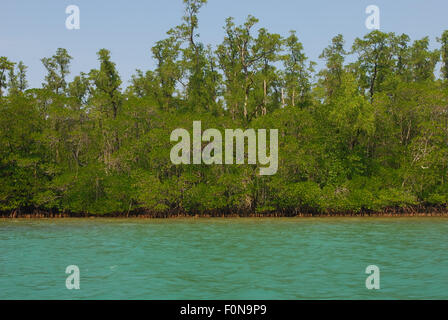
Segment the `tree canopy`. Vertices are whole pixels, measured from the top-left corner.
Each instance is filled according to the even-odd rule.
[[[155,44],[151,51],[155,64],[154,70],[137,70],[128,86],[124,86],[108,49],[98,50],[98,68],[69,78],[72,58],[66,49],[59,48],[53,56],[41,60],[47,72],[41,88],[28,88],[25,65],[0,56],[0,211],[41,210],[56,212],[106,213],[139,211],[189,214],[222,213],[300,213],[365,212],[422,207],[446,207],[448,197],[448,29],[438,39],[441,49],[431,50],[428,37],[412,41],[409,36],[375,31],[355,40],[351,48],[346,46],[343,36],[337,34],[320,54],[325,66],[321,70],[307,57],[299,35],[293,31],[284,36],[257,27],[258,20],[251,15],[240,26],[230,17],[224,23],[225,36],[216,48],[202,43],[197,32],[199,24],[198,14],[206,0],[184,0],[185,12],[181,24],[168,31],[166,37]],[[191,129],[194,120],[201,120],[203,128],[258,128],[279,130],[279,169],[275,176],[259,176],[255,165],[173,165],[170,160],[170,133],[177,128]]]

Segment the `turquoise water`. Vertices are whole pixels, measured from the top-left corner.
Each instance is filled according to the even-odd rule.
[[[311,218],[267,219],[176,219],[169,220],[105,219],[4,220],[0,220],[0,299],[337,299],[448,299],[448,218]],[[380,267],[380,290],[367,290],[365,268],[372,264]],[[65,285],[67,265],[77,265],[80,270],[80,290],[68,290]]]

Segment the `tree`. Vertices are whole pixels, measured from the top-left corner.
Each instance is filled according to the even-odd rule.
[[[252,34],[252,29],[259,20],[252,16],[248,16],[245,23],[240,26],[235,26],[232,18],[227,18],[225,27],[226,35],[222,44],[218,46],[217,53],[220,66],[224,73],[228,106],[233,118],[238,114],[242,115],[243,120],[248,121],[255,115],[256,109],[249,110],[250,107],[249,102],[250,94],[256,85],[256,79],[261,67],[264,73],[263,92],[265,84],[267,88],[267,74],[273,69],[269,64],[277,59],[277,55],[280,47],[280,36],[267,33],[265,29],[260,29],[257,39]],[[263,103],[264,109],[267,103]]]
[[[62,48],[58,48],[55,55],[49,58],[45,58],[41,59],[42,62],[48,73],[45,79],[46,83],[43,83],[43,87],[57,94],[65,92],[67,86],[66,77],[69,73],[69,67],[72,57],[68,54],[67,50]]]
[[[439,61],[440,53],[438,50],[432,51],[429,50],[429,39],[430,38],[426,37],[422,39],[415,41],[410,49],[410,68],[413,81],[419,81],[430,80],[434,79],[434,70],[437,63]]]
[[[386,33],[376,30],[368,34],[362,39],[356,38],[351,50],[358,55],[358,60],[355,65],[361,85],[361,88],[367,90],[372,101],[375,93],[382,90],[382,86],[388,77],[393,73],[393,69],[395,65],[395,58],[392,51],[393,45],[393,40],[395,36],[393,33]]]
[[[27,67],[22,63],[24,62],[20,61],[17,66],[17,73],[16,75],[14,67],[10,69],[9,74],[9,83],[8,81],[9,90],[11,94],[15,94],[19,92],[24,92],[27,86],[26,73],[26,71]]]
[[[282,43],[281,35],[269,33],[265,28],[260,28],[255,43],[256,41],[253,51],[258,57],[254,68],[256,73],[255,78],[255,92],[263,92],[257,96],[252,103],[255,105],[255,115],[267,115],[268,109],[272,110],[278,107],[277,99],[271,92],[278,90],[279,81],[280,76],[274,63],[281,59],[280,54]]]
[[[179,84],[186,88],[186,86],[182,81],[184,74],[184,69],[181,63],[178,61],[181,42],[174,37],[169,37],[169,38],[159,41],[156,44],[152,49],[153,56],[156,60],[157,68],[156,66],[155,75],[156,87],[155,94],[160,106],[166,109],[174,107],[173,103],[174,99],[173,96],[176,90],[176,86]],[[152,72],[146,75],[152,77]]]
[[[282,58],[285,69],[285,84],[290,103],[294,108],[297,102],[302,105],[308,100],[311,89],[311,84],[310,79],[314,64],[311,62],[307,67],[307,58],[303,51],[303,45],[299,41],[294,31],[291,31],[289,37],[285,39],[285,43],[287,51],[287,54],[283,55]]]
[[[104,113],[108,117],[116,118],[118,113],[122,98],[120,90],[121,80],[114,63],[110,60],[110,52],[106,49],[100,49],[97,54],[100,62],[100,70],[91,70],[89,75],[95,86],[93,93],[95,101],[100,112]]]
[[[26,79],[26,71],[28,67],[24,65],[22,61],[20,61],[18,65],[18,73],[17,77],[18,81],[18,90],[23,93],[28,86],[28,83]]]
[[[0,56],[0,97],[4,96],[3,95],[3,89],[7,89],[7,75],[14,67],[14,63],[10,61],[9,61],[7,57],[2,56],[1,58]]]
[[[324,88],[325,88],[326,94],[327,97],[331,98],[341,85],[342,77],[344,69],[344,64],[345,56],[347,53],[344,48],[344,41],[343,37],[340,33],[332,39],[332,44],[326,48],[324,50],[319,57],[321,59],[325,59],[326,63],[326,69],[322,70],[319,75],[321,76]]]
[[[115,160],[114,153],[118,151],[120,146],[120,139],[118,129],[118,117],[123,100],[123,97],[120,89],[121,79],[115,66],[115,63],[111,61],[110,51],[106,49],[100,49],[97,53],[98,59],[100,63],[100,70],[94,69],[90,71],[89,76],[94,86],[91,95],[92,109],[90,110],[91,116],[98,124],[98,131],[97,135],[101,136],[102,153],[101,157],[108,170],[116,169],[119,165]]]
[[[442,66],[442,70],[441,68],[443,78],[448,81],[448,30],[447,30],[445,31],[444,31],[441,37],[437,39],[441,44],[441,50]]]

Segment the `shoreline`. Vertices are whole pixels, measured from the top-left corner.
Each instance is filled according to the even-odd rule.
[[[73,218],[96,219],[94,218],[102,219],[106,218],[111,219],[181,219],[190,218],[194,219],[203,218],[296,218],[311,218],[315,217],[322,218],[347,217],[359,218],[362,217],[448,217],[448,209],[444,208],[428,208],[428,210],[423,210],[419,208],[421,210],[387,210],[379,212],[361,212],[357,213],[351,212],[315,213],[288,213],[284,212],[256,213],[216,213],[192,214],[180,213],[158,212],[125,212],[101,214],[85,213],[69,213],[38,211],[26,211],[0,212],[0,219],[66,219]]]

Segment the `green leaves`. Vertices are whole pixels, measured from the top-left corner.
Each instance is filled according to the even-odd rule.
[[[72,57],[68,54],[67,50],[62,48],[58,48],[55,55],[49,58],[45,58],[41,59],[42,62],[48,73],[45,78],[46,83],[43,83],[43,87],[57,94],[64,93],[67,86],[66,77],[69,73],[69,67]]]
[[[374,31],[354,41],[351,53],[346,52],[343,35],[336,35],[320,57],[325,60],[325,67],[314,82],[314,63],[308,60],[298,35],[293,31],[285,38],[264,28],[255,29],[258,20],[251,15],[239,26],[232,18],[226,19],[224,40],[215,48],[202,44],[197,33],[199,11],[206,0],[184,0],[185,10],[181,24],[168,32],[167,38],[157,42],[151,50],[156,63],[153,70],[137,71],[128,87],[124,88],[116,66],[106,48],[98,51],[99,68],[76,76],[68,83],[69,68],[72,57],[61,47],[52,57],[41,59],[47,71],[42,89],[27,89],[26,67],[0,56],[0,210],[42,210],[99,214],[141,212],[178,214],[283,213],[355,213],[408,208],[416,206],[446,206],[448,199],[448,68],[448,32],[439,39],[441,50],[430,50],[428,37],[410,43],[410,36]],[[279,168],[275,176],[259,176],[257,167],[250,165],[174,165],[170,160],[170,133],[177,128],[191,129],[192,122],[201,120],[203,128],[230,129],[279,129]],[[435,76],[434,68],[442,57],[442,79]],[[344,63],[350,54],[355,55],[352,63]]]
[[[8,60],[7,57],[2,56],[1,58],[0,56],[0,97],[4,96],[3,95],[3,89],[7,88],[7,74],[12,71],[13,71],[14,67],[14,63]]]

